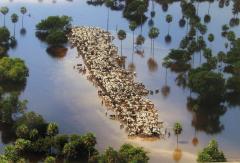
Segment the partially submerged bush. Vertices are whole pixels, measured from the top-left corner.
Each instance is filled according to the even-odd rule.
[[[37,30],[36,35],[41,41],[44,41],[50,45],[61,45],[67,43],[67,39],[66,34],[70,28],[71,26],[71,21],[72,21],[71,17],[65,16],[50,16],[46,19],[45,20],[41,20],[41,22],[36,25]]]
[[[0,82],[25,82],[27,77],[28,77],[28,69],[25,64],[24,61],[18,58],[14,58],[2,57],[4,58],[0,59]]]
[[[49,16],[47,19],[41,20],[41,22],[36,25],[37,30],[42,30],[47,31],[55,29],[66,31],[71,25],[72,18],[67,16]]]

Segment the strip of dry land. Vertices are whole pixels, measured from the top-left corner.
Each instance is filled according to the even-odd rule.
[[[162,133],[163,123],[159,121],[159,116],[157,110],[152,102],[146,98],[148,92],[143,84],[134,81],[134,73],[126,70],[121,65],[122,58],[118,54],[118,49],[112,42],[113,37],[110,33],[95,27],[76,27],[71,29],[71,33],[67,36],[72,45],[78,49],[78,55],[82,56],[85,65],[86,65],[88,72],[88,77],[97,87],[99,96],[103,99],[105,104],[114,112],[113,118],[115,118],[121,122],[123,126],[125,126],[129,136],[159,137],[164,134]]]

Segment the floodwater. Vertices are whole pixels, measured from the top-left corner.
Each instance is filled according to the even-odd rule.
[[[10,15],[15,12],[18,13],[21,6],[27,6],[28,12],[24,20],[24,26],[28,32],[23,36],[19,33],[21,26],[21,20],[17,25],[17,37],[18,44],[16,48],[9,50],[8,55],[24,59],[30,70],[30,75],[27,81],[26,88],[23,90],[21,98],[29,100],[29,109],[41,114],[48,121],[52,121],[59,124],[61,133],[81,133],[92,132],[96,134],[98,143],[97,148],[102,151],[109,146],[117,148],[122,144],[128,142],[144,147],[148,151],[151,158],[150,162],[174,162],[178,160],[183,163],[190,162],[195,162],[197,153],[213,138],[217,139],[221,148],[225,153],[229,160],[240,161],[240,143],[239,139],[240,135],[240,106],[229,107],[224,115],[214,115],[215,117],[206,122],[204,117],[212,115],[203,115],[203,117],[197,117],[187,109],[187,98],[190,93],[189,89],[184,89],[176,85],[176,80],[177,74],[168,70],[166,76],[166,69],[162,67],[162,60],[168,53],[170,48],[177,48],[181,39],[186,33],[186,27],[180,29],[178,22],[182,15],[179,2],[175,2],[170,4],[167,12],[163,12],[161,5],[155,3],[154,9],[156,13],[154,20],[154,25],[160,29],[160,35],[155,41],[155,53],[153,57],[150,53],[150,41],[147,37],[149,28],[147,21],[143,27],[143,33],[147,38],[143,47],[145,52],[143,57],[137,54],[132,54],[132,34],[128,27],[128,21],[122,17],[122,11],[110,11],[109,18],[109,30],[116,36],[116,29],[123,29],[127,31],[127,39],[123,41],[123,54],[127,56],[126,69],[130,63],[134,63],[137,74],[136,80],[145,84],[147,89],[154,91],[154,94],[149,96],[159,110],[160,119],[165,122],[170,131],[174,122],[178,121],[182,123],[183,127],[183,132],[179,138],[179,145],[180,153],[173,152],[177,147],[176,138],[174,134],[164,140],[146,140],[139,138],[129,139],[124,131],[120,129],[120,124],[116,121],[111,120],[105,116],[105,109],[97,95],[95,87],[88,81],[84,75],[80,74],[72,66],[82,62],[81,58],[76,58],[77,54],[76,50],[69,48],[66,56],[61,58],[55,58],[47,54],[46,50],[47,45],[38,40],[35,36],[35,25],[42,19],[54,15],[67,15],[72,17],[74,25],[98,26],[107,29],[107,8],[104,6],[91,6],[87,4],[85,0],[73,0],[72,2],[63,0],[56,0],[56,3],[50,0],[44,0],[40,2],[37,0],[14,0],[11,2],[7,0],[0,0],[0,6],[5,5],[9,7],[10,11],[6,18],[9,29],[13,30],[13,25],[10,20]],[[215,36],[215,41],[210,45],[214,52],[224,50],[224,39],[221,35],[221,25],[228,23],[232,15],[232,1],[229,6],[219,9],[218,1],[211,4],[210,14],[213,20],[208,25],[208,33],[213,33]],[[172,43],[166,43],[164,38],[168,30],[168,25],[165,21],[165,15],[170,14],[174,17],[170,29],[170,33],[172,37]],[[203,17],[207,13],[208,7],[208,2],[203,2],[199,4],[199,15]],[[161,89],[166,84],[170,87],[170,92],[166,94],[161,94]],[[156,64],[152,65],[147,64],[150,57],[155,59]],[[201,131],[193,126],[199,122],[202,126]],[[194,137],[198,137],[198,144],[193,145],[192,140]],[[232,29],[239,35],[239,26]],[[114,43],[120,47],[120,42],[115,38]],[[135,36],[140,33],[140,28],[136,28]],[[199,63],[197,54],[196,56],[195,67]],[[150,16],[151,6],[149,4],[149,12],[145,15]],[[3,15],[0,18],[0,24],[3,24]],[[213,132],[207,132],[207,128],[211,128]],[[1,143],[2,148],[5,143]],[[219,131],[219,126],[222,126]]]

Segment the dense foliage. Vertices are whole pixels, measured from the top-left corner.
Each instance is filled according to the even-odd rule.
[[[28,69],[25,64],[24,61],[18,58],[12,58],[4,57],[0,59],[0,82],[24,82],[28,76]]]
[[[189,76],[189,86],[192,90],[193,91],[198,93],[200,98],[200,101],[209,103],[210,101],[207,99],[211,99],[212,104],[213,103],[221,101],[222,97],[223,98],[225,91],[225,80],[222,75],[222,74],[207,70],[201,68],[197,68],[190,71]]]
[[[91,158],[90,162],[97,163],[113,163],[117,162],[122,163],[147,163],[149,159],[146,152],[141,148],[139,147],[135,147],[129,144],[125,144],[120,147],[119,151],[114,150],[112,147],[107,148],[103,154],[96,156]]]
[[[104,153],[102,155],[96,150],[95,145],[97,144],[96,137],[92,133],[88,133],[84,135],[79,135],[75,134],[71,135],[60,135],[58,125],[55,123],[47,123],[42,116],[34,112],[26,112],[27,106],[26,108],[27,101],[19,101],[19,93],[11,93],[6,95],[0,87],[0,124],[6,124],[11,131],[13,144],[11,143],[5,147],[4,153],[0,157],[0,162],[26,162],[28,159],[28,155],[32,156],[36,155],[45,158],[44,162],[50,163],[55,161],[64,159],[64,160],[72,162],[76,161],[77,162],[81,161],[84,162],[95,162],[99,163],[104,162],[109,162],[109,157],[112,157],[108,150]],[[122,163],[135,162],[147,162],[149,158],[148,158],[147,154],[143,149],[138,147],[134,147],[128,144],[124,144],[121,148],[117,153],[114,159],[121,161]],[[113,150],[112,148],[108,148]]]
[[[37,30],[42,30],[47,31],[55,29],[61,30],[65,30],[64,31],[68,29],[71,25],[71,18],[67,16],[49,16],[48,18],[43,20],[36,25]]]
[[[40,21],[36,26],[37,29],[36,36],[40,38],[40,40],[47,42],[50,45],[61,45],[67,42],[67,39],[66,34],[70,28],[71,26],[71,21],[72,21],[71,17],[65,16],[50,16],[46,19]]]
[[[221,151],[219,151],[218,144],[215,140],[211,140],[206,148],[203,149],[198,155],[197,161],[200,162],[226,162],[226,159],[223,152]]]
[[[10,33],[8,29],[4,27],[0,27],[0,45],[7,44],[8,44],[10,37]]]
[[[50,31],[46,38],[46,42],[51,45],[58,44],[62,44],[66,43],[67,39],[65,33],[60,30],[52,30],[54,31]]]
[[[5,54],[9,46],[10,40],[10,33],[8,29],[4,27],[0,27],[0,55]]]
[[[136,21],[139,24],[144,22],[142,21],[146,19],[146,18],[144,14],[147,10],[148,5],[148,1],[146,0],[127,0],[126,3],[126,5],[123,12],[124,17],[132,21]]]

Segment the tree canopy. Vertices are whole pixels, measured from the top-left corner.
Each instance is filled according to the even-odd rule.
[[[218,144],[216,140],[211,140],[206,148],[203,149],[198,155],[197,161],[200,162],[225,162],[227,161],[225,157],[223,152],[219,150]]]
[[[193,91],[199,94],[201,103],[202,102],[205,101],[205,102],[209,102],[208,98],[209,99],[211,99],[211,102],[219,102],[223,98],[225,91],[225,80],[222,75],[222,74],[207,70],[209,69],[199,68],[198,68],[190,70],[189,77],[189,82],[188,84],[189,86],[192,90]]]
[[[40,21],[36,26],[37,30],[43,30],[47,31],[55,29],[56,31],[56,29],[61,30],[67,30],[67,28],[71,26],[71,24],[72,18],[67,16],[49,16],[48,18]]]
[[[12,58],[4,57],[0,59],[0,82],[25,82],[29,74],[28,73],[28,69],[25,64],[24,61],[18,58]]]
[[[72,18],[67,16],[49,16],[48,18],[40,21],[36,26],[37,30],[36,35],[41,41],[44,41],[50,45],[58,46],[66,43],[67,41],[67,39],[66,34],[71,26],[71,24]]]
[[[0,27],[0,45],[7,44],[8,44],[10,37],[10,33],[8,29],[4,27]]]

